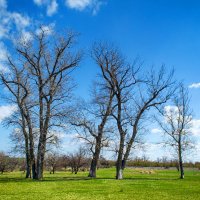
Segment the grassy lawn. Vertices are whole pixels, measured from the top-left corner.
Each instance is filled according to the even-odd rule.
[[[0,200],[12,200],[16,199],[31,200],[76,200],[74,199],[83,200],[110,200],[108,199],[116,200],[120,199],[125,200],[149,200],[147,199],[156,200],[200,200],[200,171],[185,171],[186,176],[185,180],[179,180],[177,171],[170,170],[156,170],[149,174],[145,170],[129,169],[125,171],[125,180],[116,180],[113,178],[115,175],[115,169],[102,169],[98,171],[98,179],[93,179],[87,178],[87,172],[81,172],[75,176],[69,172],[58,172],[54,175],[45,172],[45,179],[42,181],[38,181],[26,180],[21,172],[7,173],[0,176]]]

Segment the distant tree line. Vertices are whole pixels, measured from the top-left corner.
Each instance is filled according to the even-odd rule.
[[[48,170],[50,174],[55,174],[55,173],[60,171],[69,172],[76,174],[80,172],[84,172],[89,171],[90,167],[91,160],[92,159],[87,156],[81,151],[85,151],[83,149],[79,149],[75,154],[59,155],[55,153],[53,154],[51,153],[46,155],[44,167],[47,172]],[[130,168],[136,167],[163,168],[163,169],[176,168],[179,172],[179,164],[177,160],[169,160],[165,157],[155,160],[157,161],[152,161],[145,158],[140,158],[138,157],[134,159],[127,161],[127,167]],[[24,173],[26,170],[26,159],[21,157],[15,157],[8,155],[3,152],[0,152],[0,173],[2,174],[6,172],[21,171]],[[97,169],[104,168],[110,168],[115,167],[116,163],[114,160],[107,160],[103,157],[100,157],[97,167]],[[194,162],[196,163],[189,162],[185,162],[184,167],[196,169],[200,170],[200,162]]]

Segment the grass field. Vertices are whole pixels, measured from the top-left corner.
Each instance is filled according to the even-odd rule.
[[[119,199],[124,200],[188,200],[200,200],[200,171],[192,171],[186,170],[185,174],[186,176],[185,180],[179,180],[177,171],[170,170],[155,170],[149,175],[147,171],[138,169],[129,169],[125,170],[125,180],[116,180],[112,177],[116,176],[114,167],[113,169],[104,169],[98,170],[98,179],[93,179],[87,178],[87,172],[80,172],[79,174],[75,175],[68,172],[58,172],[53,175],[45,172],[45,179],[42,181],[33,181],[24,179],[24,175],[20,172],[7,173],[0,176],[0,200],[15,200],[19,199],[28,200],[82,200],[110,200],[108,199],[117,200]]]

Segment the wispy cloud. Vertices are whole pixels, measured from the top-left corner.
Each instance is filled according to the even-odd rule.
[[[190,85],[189,84],[189,88],[200,88],[200,82],[198,83],[194,83]]]
[[[33,0],[36,5],[40,6],[46,1],[43,0]]]
[[[57,0],[33,0],[33,1],[36,5],[42,7],[40,6],[45,6],[46,8],[46,10],[47,16],[51,16],[55,14],[56,12],[57,14],[58,6]]]
[[[66,0],[66,4],[69,8],[78,10],[82,11],[83,10],[87,7],[92,4],[92,0]]]
[[[1,20],[0,29],[0,39],[6,38],[10,37],[10,32],[16,29],[16,30],[21,32],[23,30],[30,25],[30,18],[27,16],[20,14],[22,13],[15,12],[11,12],[7,10],[7,1],[5,0],[0,0],[0,22]]]
[[[99,10],[101,6],[101,5],[105,4],[101,1],[99,0],[66,0],[66,3],[65,3],[68,8],[73,9],[80,11],[82,11],[86,9],[86,8],[90,8],[88,9],[92,10],[92,14],[95,15],[96,15]]]
[[[5,118],[10,116],[17,110],[17,106],[15,105],[3,105],[5,106],[0,106],[0,122],[5,119]]]
[[[27,33],[26,29],[30,26],[31,22],[31,20],[28,16],[18,12],[12,11],[12,12],[8,10],[7,3],[7,1],[5,0],[0,0],[0,22],[1,20],[0,27],[0,47],[1,51],[0,58],[0,70],[2,70],[6,71],[5,62],[7,61],[7,57],[9,54],[9,53],[4,44],[5,39],[11,40],[13,43],[14,44],[16,40],[16,35],[20,34]]]
[[[4,65],[7,60],[7,57],[9,54],[3,42],[0,42],[0,47],[1,51],[0,56],[0,71],[6,71],[7,70],[5,66],[6,65]]]
[[[47,9],[47,15],[50,16],[51,16],[56,13],[58,8],[58,4],[56,0],[52,0],[50,4],[48,4]]]
[[[5,9],[7,6],[7,1],[5,0],[0,0],[0,9],[3,9],[1,8]]]
[[[190,130],[192,134],[196,136],[200,136],[200,119],[193,119],[191,122],[191,126]]]
[[[0,56],[0,62],[3,61],[7,60],[7,57],[8,53],[5,46],[3,42],[0,42],[0,47],[1,51]]]
[[[161,130],[157,128],[153,128],[151,131],[151,133],[156,134],[162,133],[162,130]]]

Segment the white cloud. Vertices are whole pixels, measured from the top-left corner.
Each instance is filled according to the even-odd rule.
[[[7,70],[4,64],[6,62],[7,58],[7,57],[9,54],[4,44],[2,43],[4,42],[0,42],[0,51],[1,49],[0,58],[0,71],[5,71],[3,72],[7,71]]]
[[[176,106],[167,105],[169,106],[165,106],[164,109],[167,115],[175,112],[178,112],[178,107]]]
[[[0,39],[7,38],[11,38],[11,33],[12,33],[17,30],[19,33],[19,31],[21,32],[22,31],[30,25],[30,18],[27,16],[20,14],[22,13],[15,12],[11,12],[7,10],[7,4],[5,0],[0,0],[0,22],[1,20],[0,29]]]
[[[28,45],[30,41],[31,42],[33,39],[33,37],[31,33],[27,31],[23,31],[21,34],[21,36],[18,42],[17,40],[16,43],[20,42],[19,43],[24,45]]]
[[[50,16],[51,16],[57,12],[58,4],[56,0],[52,0],[51,2],[47,7],[47,15]]]
[[[165,157],[169,160],[171,159],[175,159],[176,157],[176,153],[169,147],[164,146],[163,144],[149,143],[145,143],[145,147],[144,151],[140,151],[136,152],[138,154],[134,155],[137,156],[141,157],[144,155],[151,160],[157,160],[157,158],[161,158]],[[189,153],[184,155],[184,161],[190,161],[194,162],[199,161],[200,157],[200,141],[197,141],[195,144],[195,151],[189,151]],[[133,153],[135,154],[135,152]]]
[[[16,26],[21,30],[21,28],[25,28],[25,27],[29,26],[30,22],[30,19],[27,17],[21,15],[21,14],[14,12],[15,13],[10,13],[10,15],[11,19],[15,22]]]
[[[162,133],[162,131],[161,130],[157,128],[153,128],[151,131],[151,133],[156,134]]]
[[[51,16],[57,12],[58,6],[57,0],[33,0],[36,5],[42,7],[40,6],[45,6],[47,10],[46,9],[47,16]]]
[[[189,84],[189,88],[200,88],[200,83],[194,83],[190,85]]]
[[[5,106],[0,106],[0,122],[5,119],[5,118],[10,116],[17,110],[17,106],[15,105],[7,105]]]
[[[98,0],[66,0],[65,3],[68,8],[73,9],[80,11],[82,11],[86,9],[86,8],[90,8],[92,10],[92,14],[95,15],[96,15],[100,8],[100,6],[104,4],[102,1]]]
[[[196,136],[200,136],[200,119],[193,119],[191,122],[191,126],[190,130],[192,134]]]
[[[0,0],[0,9],[2,9],[3,7],[3,9],[7,8],[7,1],[5,0]]]
[[[92,4],[92,0],[66,0],[66,4],[69,8],[74,9],[80,10],[80,11],[85,9],[87,7]]]
[[[103,2],[99,1],[95,1],[93,8],[92,14],[95,15],[97,14],[101,6],[101,5],[105,4]]]
[[[4,27],[1,23],[0,28],[0,38],[2,38],[6,36],[7,35],[7,31],[8,31],[5,26]]]
[[[7,59],[7,57],[8,53],[5,46],[3,42],[0,42],[0,47],[1,51],[0,56],[0,62],[8,60]]]
[[[44,2],[44,0],[33,0],[36,5],[41,6]]]

